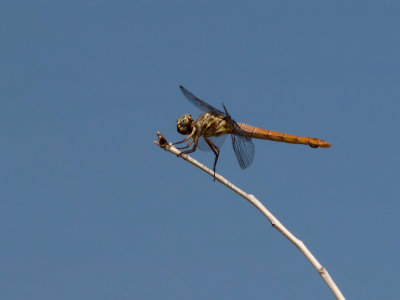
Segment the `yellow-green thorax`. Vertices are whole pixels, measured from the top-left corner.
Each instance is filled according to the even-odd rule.
[[[229,134],[233,132],[232,126],[225,120],[224,116],[214,115],[209,114],[211,113],[203,113],[195,122],[190,114],[185,114],[180,117],[177,121],[177,131],[182,134],[185,135],[191,134],[195,128],[195,135],[207,137],[218,136],[225,134]]]

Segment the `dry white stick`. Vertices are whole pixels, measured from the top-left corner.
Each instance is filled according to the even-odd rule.
[[[303,242],[295,237],[289,230],[285,228],[273,214],[267,210],[264,206],[254,195],[248,194],[230,182],[226,178],[216,173],[214,178],[234,191],[252,204],[271,222],[272,226],[282,234],[300,250],[321,276],[337,299],[345,299],[343,295],[327,271],[318,261],[308,249]],[[178,155],[182,153],[171,144],[158,132],[159,141],[154,143],[172,154]],[[181,154],[181,158],[201,169],[212,176],[214,176],[214,172],[213,171],[186,154]]]

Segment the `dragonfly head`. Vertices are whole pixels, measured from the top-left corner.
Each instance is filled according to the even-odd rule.
[[[183,115],[177,119],[177,130],[180,134],[185,135],[187,135],[191,133],[193,129],[194,123],[194,121],[191,115],[189,114],[185,114]]]

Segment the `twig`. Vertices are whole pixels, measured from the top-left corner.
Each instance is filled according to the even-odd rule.
[[[248,194],[230,182],[225,178],[217,173],[214,178],[243,197],[252,204],[271,222],[272,226],[282,234],[300,250],[321,276],[337,299],[345,299],[343,295],[327,271],[312,254],[301,240],[297,239],[289,230],[285,228],[273,214],[267,210],[264,206],[254,195]],[[182,152],[175,148],[172,144],[168,143],[164,136],[157,132],[158,138],[154,143],[172,154],[178,155]],[[185,154],[181,154],[181,158],[201,169],[213,177],[214,173],[213,171],[189,156]]]

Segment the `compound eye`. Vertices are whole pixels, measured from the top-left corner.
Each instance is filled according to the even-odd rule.
[[[181,124],[185,126],[190,124],[192,119],[191,116],[192,115],[184,115],[181,120]]]

